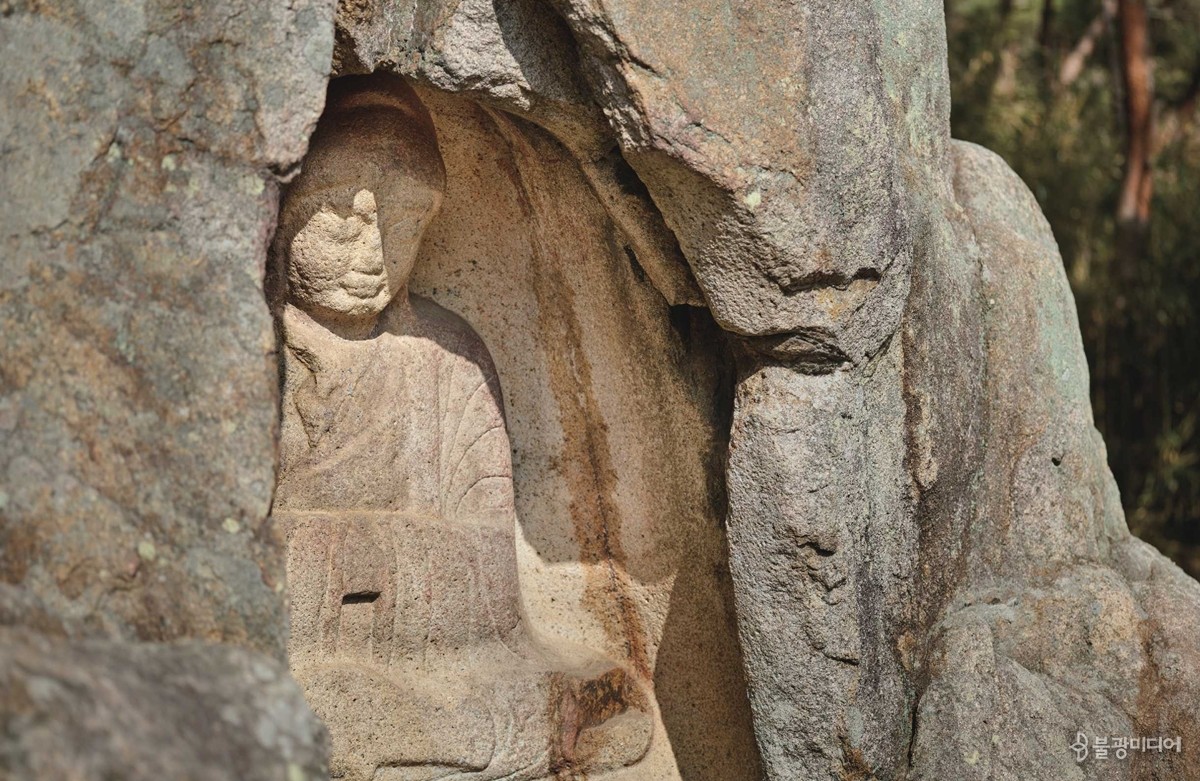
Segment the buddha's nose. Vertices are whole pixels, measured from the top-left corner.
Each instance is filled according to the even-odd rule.
[[[356,256],[355,271],[365,274],[372,275],[382,274],[384,270],[384,263],[382,243],[377,226],[373,223],[365,224],[360,234]]]
[[[356,214],[369,221],[373,221],[377,210],[377,204],[373,192],[367,189],[361,189],[355,195],[353,201],[353,209]]]

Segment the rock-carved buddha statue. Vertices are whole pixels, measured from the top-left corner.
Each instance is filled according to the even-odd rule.
[[[313,137],[303,170],[284,195],[273,253],[273,297],[283,341],[281,454],[274,514],[287,536],[291,628],[288,662],[331,734],[331,772],[335,778],[403,781],[567,778],[635,763],[649,747],[651,728],[644,689],[618,664],[584,648],[536,636],[524,615],[518,580],[511,454],[497,375],[487,348],[468,323],[435,303],[408,293],[407,284],[426,228],[439,209],[446,178],[431,119],[413,90],[398,79],[375,76],[339,79],[332,84],[325,114]]]

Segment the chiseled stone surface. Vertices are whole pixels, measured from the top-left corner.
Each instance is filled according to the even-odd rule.
[[[331,732],[333,777],[369,781],[381,773],[406,778],[536,779],[598,772],[637,764],[649,747],[653,724],[646,692],[621,665],[590,650],[536,636],[525,618],[518,579],[512,458],[496,368],[483,342],[467,322],[424,298],[409,296],[407,286],[427,228],[440,209],[446,176],[429,114],[411,87],[396,77],[346,78],[333,86],[302,173],[286,190],[275,244],[285,371],[280,469],[274,514],[287,533],[291,620],[288,663]]]
[[[430,228],[414,273],[413,290],[465,318],[486,343],[499,373],[513,458],[522,595],[531,624],[541,632],[601,651],[652,684],[656,729],[648,755],[630,768],[600,776],[615,781],[704,778],[752,781],[759,775],[734,619],[724,532],[722,466],[731,378],[719,332],[703,310],[671,306],[641,262],[645,256],[571,151],[542,128],[458,96],[421,91],[434,117],[447,173],[445,202]]]
[[[637,255],[641,268],[670,304],[704,305],[703,297],[676,240],[642,182],[630,167],[599,105],[589,92],[571,27],[542,0],[425,0],[415,5],[387,3],[380,0],[359,0],[339,6],[334,64],[335,76],[381,71],[399,73],[440,91],[466,96],[479,103],[523,117],[550,131],[570,152],[572,166],[577,166]]]

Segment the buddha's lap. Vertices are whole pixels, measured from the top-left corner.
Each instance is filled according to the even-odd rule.
[[[547,747],[556,744],[555,754],[574,755],[576,740],[585,733],[594,736],[586,740],[603,765],[616,767],[636,761],[648,747],[652,730],[650,718],[638,704],[623,697],[616,707],[594,710],[581,700],[565,707],[564,696],[577,695],[589,682],[569,679],[572,675],[559,670],[524,665],[499,673],[495,667],[488,672],[466,666],[439,672],[428,667],[384,670],[347,660],[295,667],[293,671],[315,712],[330,728],[335,760],[375,767],[416,763],[483,771],[534,767]],[[593,671],[595,680],[607,677],[613,670],[603,674]],[[392,735],[404,735],[404,741],[391,741]]]
[[[522,622],[513,530],[493,524],[463,524],[403,513],[295,511],[277,514],[276,520],[287,536],[287,574],[292,607],[294,647],[309,646],[331,652],[337,648],[344,618],[351,613],[371,625],[364,630],[384,659],[426,652],[430,646],[457,647],[483,643],[507,636]]]

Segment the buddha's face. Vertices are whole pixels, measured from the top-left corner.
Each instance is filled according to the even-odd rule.
[[[346,325],[357,331],[371,324],[408,284],[426,227],[441,206],[446,177],[431,126],[420,120],[421,109],[412,94],[410,110],[393,109],[361,110],[333,119],[318,127],[303,171],[284,195],[277,240],[286,271],[288,301],[327,326]]]
[[[377,315],[395,294],[397,271],[390,273],[385,263],[375,193],[366,188],[351,192],[350,187],[313,212],[291,241],[288,251],[288,280],[292,302],[304,309],[354,316]]]
[[[405,177],[403,171],[392,169],[385,175],[368,175],[346,178],[355,183],[303,195],[285,202],[282,223],[295,231],[286,247],[288,291],[291,302],[319,320],[359,321],[376,318],[406,285],[416,259],[423,232],[441,204],[441,190],[418,178]]]

